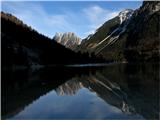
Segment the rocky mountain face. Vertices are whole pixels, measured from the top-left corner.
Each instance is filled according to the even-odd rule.
[[[160,2],[143,2],[142,6],[138,9],[134,11],[130,9],[126,9],[126,10],[120,12],[118,16],[110,20],[105,23],[99,28],[96,31],[93,35],[89,35],[86,39],[84,39],[78,49],[82,52],[88,52],[96,54],[98,56],[103,56],[105,59],[113,61],[148,61],[159,60],[160,54],[159,55],[160,45],[160,41],[159,30],[160,26],[159,22],[160,10]]]
[[[81,88],[83,88],[82,82],[81,84],[78,80],[74,79],[72,79],[68,81],[63,84],[57,88],[55,89],[57,90],[55,90],[58,95],[61,96],[67,95],[71,96],[76,94]]]
[[[159,61],[160,57],[160,2],[156,1],[154,2],[143,2],[143,4],[139,9],[135,11],[130,22],[128,26],[128,34],[124,52],[125,57],[130,61],[136,61],[134,60],[143,61],[150,61],[154,60]]]
[[[53,41],[54,40],[68,48],[72,49],[73,50],[81,43],[81,39],[75,35],[75,34],[71,32],[66,32],[68,33],[55,33],[57,34],[53,37]]]

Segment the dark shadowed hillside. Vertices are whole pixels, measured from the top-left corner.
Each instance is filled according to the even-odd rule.
[[[80,63],[99,62],[101,61],[94,57],[90,58],[88,54],[84,54],[76,53],[68,49],[47,37],[41,34],[29,27],[21,21],[15,17],[10,14],[8,14],[1,12],[1,23],[2,27],[1,31],[2,41],[2,66],[24,65],[27,66],[41,64],[41,65],[62,64],[71,64]]]
[[[143,5],[138,9],[140,10],[136,10],[133,15],[130,23],[128,26],[128,34],[125,51],[124,56],[125,54],[126,59],[127,59],[130,61],[159,61],[160,57],[160,2],[156,1],[154,2],[143,2]]]

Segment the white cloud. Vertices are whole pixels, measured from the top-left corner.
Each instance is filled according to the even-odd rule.
[[[79,36],[83,38],[87,37],[90,33],[94,33],[95,30],[99,27],[106,21],[109,19],[113,18],[115,16],[120,12],[118,11],[113,11],[115,12],[105,9],[101,8],[100,6],[96,5],[89,7],[84,8],[79,11],[80,12],[74,11],[65,11],[64,7],[63,10],[63,12],[59,14],[54,12],[53,10],[53,13],[48,13],[48,11],[46,11],[46,7],[45,9],[42,4],[38,4],[38,2],[2,2],[2,8],[4,7],[6,10],[20,19],[25,23],[35,29],[39,32],[52,38],[56,32],[74,32]]]
[[[90,34],[94,33],[97,28],[99,27],[105,22],[110,19],[115,17],[116,16],[117,16],[120,11],[112,11],[105,9],[104,9],[101,7],[97,5],[95,5],[88,8],[85,8],[83,11],[84,13],[91,23],[90,30],[91,31],[87,32],[87,34],[90,33]]]
[[[22,2],[5,2],[7,3],[3,3],[3,6],[12,12],[12,14],[19,18],[20,19],[26,24],[31,26],[39,32],[46,35],[50,37],[53,37],[55,33],[55,31],[59,32],[60,31],[64,32],[64,31],[68,32],[66,30],[70,31],[74,31],[74,28],[71,27],[71,25],[70,21],[66,20],[68,19],[68,15],[66,14],[51,14],[47,13],[43,7],[41,5],[37,4]],[[52,32],[53,30],[53,34]]]

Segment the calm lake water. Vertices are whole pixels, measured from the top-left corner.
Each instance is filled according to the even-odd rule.
[[[12,70],[2,71],[2,119],[16,119],[20,120],[25,119],[132,119],[136,120],[153,119],[158,119],[160,111],[159,98],[160,93],[159,84],[159,64],[116,64],[100,65],[78,66],[78,65],[63,67],[51,67],[38,69]]]

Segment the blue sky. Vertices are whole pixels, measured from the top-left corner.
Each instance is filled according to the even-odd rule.
[[[100,26],[106,21],[116,16],[121,11],[127,8],[134,9],[136,9],[140,7],[142,3],[142,1],[122,1],[112,1],[114,2],[108,1],[77,1],[58,1],[60,2],[52,1],[16,1],[3,1],[1,6],[2,10],[2,11],[10,13],[14,15],[20,19],[25,23],[38,31],[38,32],[43,34],[51,38],[55,35],[56,32],[73,32],[79,36],[79,37],[83,38],[87,37],[90,33],[92,33]]]

